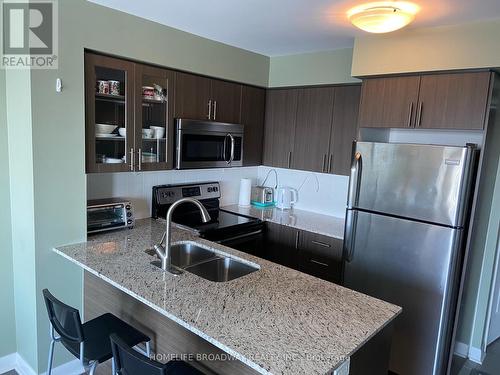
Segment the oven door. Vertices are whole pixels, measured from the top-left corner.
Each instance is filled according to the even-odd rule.
[[[177,122],[176,169],[182,169],[205,168],[218,168],[242,166],[243,148],[243,125],[233,124],[213,123],[209,122],[179,119]]]

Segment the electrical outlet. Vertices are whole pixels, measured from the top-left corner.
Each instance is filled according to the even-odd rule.
[[[348,358],[335,370],[334,370],[332,375],[349,375],[350,369],[350,358]]]

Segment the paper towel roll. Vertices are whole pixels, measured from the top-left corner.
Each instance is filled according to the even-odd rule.
[[[250,206],[252,180],[251,179],[243,178],[245,179],[241,179],[240,183],[239,200],[239,206],[246,207]]]

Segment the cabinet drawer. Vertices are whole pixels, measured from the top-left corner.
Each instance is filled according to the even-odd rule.
[[[342,241],[337,239],[319,235],[308,232],[301,232],[301,238],[299,246],[299,258],[300,270],[304,272],[320,278],[338,283],[341,281],[342,265]]]

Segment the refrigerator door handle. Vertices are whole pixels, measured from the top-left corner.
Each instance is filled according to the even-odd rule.
[[[349,183],[348,196],[347,208],[350,209],[358,204],[359,192],[360,181],[362,169],[362,156],[360,152],[356,152],[354,155],[351,171]]]
[[[354,256],[354,249],[355,243],[356,231],[358,216],[358,210],[347,210],[346,214],[345,231],[343,246],[344,261],[351,262]]]

